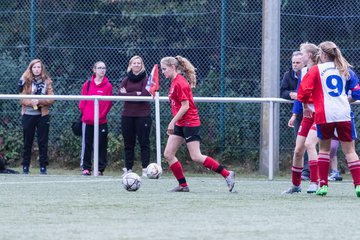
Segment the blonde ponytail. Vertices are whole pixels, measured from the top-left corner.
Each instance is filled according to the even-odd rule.
[[[191,88],[195,88],[196,86],[196,69],[191,63],[189,60],[181,56],[177,56],[174,58],[178,61],[179,65],[179,70],[181,70],[185,75],[189,83]]]
[[[326,41],[319,44],[319,49],[320,47],[321,51],[325,53],[331,61],[335,61],[334,62],[335,67],[339,70],[340,75],[344,77],[349,81],[350,77],[349,67],[352,67],[343,56],[340,50],[337,45],[333,42],[329,41]]]

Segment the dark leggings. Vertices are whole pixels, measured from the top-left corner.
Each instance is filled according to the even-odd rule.
[[[24,143],[23,150],[23,158],[22,165],[28,167],[29,167],[31,159],[31,152],[34,139],[36,131],[39,150],[39,157],[40,167],[46,167],[48,164],[48,145],[49,129],[50,115],[43,116],[39,115],[28,115],[24,114],[22,118],[23,134],[23,139]]]
[[[87,170],[91,171],[92,167],[92,165],[91,156],[93,151],[94,131],[94,125],[87,125],[83,122],[82,150],[81,159],[81,165],[83,170]],[[98,168],[99,166],[99,171],[103,172],[105,169],[107,165],[107,157],[108,135],[108,128],[107,123],[99,124],[99,163]]]
[[[122,128],[122,133],[124,141],[125,155],[125,167],[128,169],[132,169],[134,164],[136,138],[136,136],[140,146],[141,154],[142,168],[146,168],[150,161],[150,132],[151,128],[152,120],[151,116],[143,117],[127,117],[123,116],[121,124]]]

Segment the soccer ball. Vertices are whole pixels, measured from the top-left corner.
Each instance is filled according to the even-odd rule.
[[[128,191],[136,191],[140,188],[141,184],[141,178],[136,174],[137,173],[131,172],[123,176],[122,183],[123,187]]]
[[[160,178],[161,174],[162,174],[162,170],[161,166],[155,163],[150,163],[146,169],[146,173],[148,178],[151,179],[156,179]]]

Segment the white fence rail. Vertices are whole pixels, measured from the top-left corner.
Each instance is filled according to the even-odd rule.
[[[134,97],[116,96],[101,96],[57,95],[27,95],[5,94],[0,94],[0,99],[10,100],[11,99],[42,99],[65,100],[93,100],[95,108],[94,113],[94,176],[98,176],[98,149],[99,141],[98,137],[99,125],[99,100],[116,101],[146,101],[155,102],[156,137],[157,163],[161,164],[160,118],[160,101],[164,102],[168,101],[168,97],[160,97],[157,91],[155,98],[149,97],[142,97],[138,96]],[[279,98],[240,98],[218,97],[194,97],[195,102],[231,103],[269,103],[269,137],[268,135],[269,149],[268,164],[269,168],[268,177],[269,181],[273,179],[273,156],[274,144],[273,140],[274,130],[274,103],[290,103],[290,101]]]

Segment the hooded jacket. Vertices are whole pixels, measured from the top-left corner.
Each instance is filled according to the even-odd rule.
[[[105,76],[100,84],[96,85],[94,80],[96,75],[93,75],[90,81],[85,83],[82,88],[82,95],[92,95],[109,96],[113,95],[112,91],[112,86],[109,81],[107,77]],[[83,114],[82,118],[82,122],[83,122],[89,125],[94,125],[94,100],[81,100],[79,103],[79,108]],[[99,101],[99,124],[103,124],[107,122],[107,115],[110,110],[112,106],[112,101]],[[90,84],[88,92],[87,89],[87,84]]]

